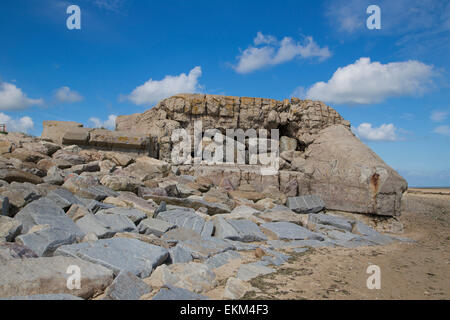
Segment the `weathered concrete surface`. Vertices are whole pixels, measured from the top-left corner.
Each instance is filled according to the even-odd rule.
[[[299,186],[300,193],[318,194],[325,202],[327,209],[331,209],[352,212],[393,216],[400,215],[402,193],[407,189],[407,182],[367,146],[360,141],[347,127],[336,125],[324,129],[319,133],[317,139],[308,147],[306,163],[307,174]]]

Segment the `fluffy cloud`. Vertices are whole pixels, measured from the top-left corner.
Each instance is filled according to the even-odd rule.
[[[30,117],[26,116],[19,118],[14,119],[7,115],[1,112],[0,113],[0,123],[2,124],[6,124],[7,130],[9,132],[21,132],[25,133],[29,132],[29,130],[33,129],[34,125],[33,121]]]
[[[371,62],[370,58],[361,58],[354,63],[338,69],[328,82],[318,82],[311,87],[307,92],[307,98],[322,100],[330,103],[365,104],[377,103],[382,101],[387,98],[405,95],[412,95],[424,92],[427,88],[433,75],[433,67],[417,61],[395,62],[386,64],[382,64],[378,62]]]
[[[353,132],[362,140],[371,141],[395,141],[399,139],[396,132],[397,128],[392,124],[383,124],[379,127],[372,127],[372,124],[368,123],[362,123],[357,128],[353,128]]]
[[[202,89],[198,82],[199,77],[203,74],[200,66],[197,66],[190,71],[188,75],[184,73],[177,76],[167,76],[161,80],[156,80],[150,79],[142,85],[133,90],[131,94],[127,98],[137,105],[150,105],[170,96],[181,93],[193,93],[198,92]]]
[[[445,121],[450,113],[450,112],[444,111],[433,111],[430,117],[431,120],[435,122],[441,122]]]
[[[107,120],[103,121],[98,118],[94,117],[91,117],[89,120],[93,125],[94,128],[103,128],[113,130],[115,129],[115,123],[117,116],[115,115],[109,115]]]
[[[94,0],[93,4],[100,8],[110,11],[114,12],[118,12],[125,2],[125,0]]]
[[[20,88],[18,88],[13,84],[8,83],[4,82],[0,82],[0,110],[17,110],[24,109],[33,105],[39,105],[43,103],[43,99],[30,99],[24,94]]]
[[[55,99],[59,102],[66,103],[64,102],[71,103],[78,102],[84,99],[83,98],[83,97],[77,92],[73,90],[68,87],[62,87],[55,91]]]
[[[438,134],[446,136],[450,136],[450,126],[446,125],[442,125],[435,128],[433,132]]]
[[[238,61],[237,65],[234,66],[235,71],[239,73],[249,73],[265,67],[281,64],[292,60],[296,58],[318,58],[319,60],[323,60],[329,58],[331,54],[327,46],[322,48],[310,37],[306,37],[302,44],[289,37],[285,37],[279,42],[275,37],[258,32],[253,44],[244,50],[241,55],[237,57]]]
[[[54,96],[57,101],[63,103],[72,103],[81,101],[83,98],[79,93],[73,90],[66,86],[60,88],[56,91]]]

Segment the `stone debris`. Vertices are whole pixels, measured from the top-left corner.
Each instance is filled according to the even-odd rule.
[[[75,122],[45,121],[41,139],[13,132],[0,137],[0,298],[19,300],[59,300],[103,298],[108,300],[167,299],[202,300],[220,285],[225,299],[240,299],[253,290],[248,281],[257,277],[273,273],[298,253],[308,252],[312,248],[326,248],[332,252],[335,247],[356,248],[363,246],[385,246],[397,241],[410,242],[414,240],[381,233],[363,222],[368,220],[341,217],[339,212],[365,214],[381,216],[399,231],[402,225],[391,218],[399,215],[402,194],[407,188],[406,181],[352,134],[349,123],[334,110],[320,102],[296,99],[278,101],[269,99],[228,97],[199,94],[181,94],[165,99],[145,113],[118,117],[116,131],[86,128]],[[204,129],[242,129],[283,128],[280,140],[280,170],[269,176],[259,165],[243,164],[172,164],[170,155],[175,145],[170,138],[175,129],[193,129],[193,119],[203,119]],[[67,267],[76,265],[82,269],[82,287],[76,290],[66,289]],[[268,143],[270,153],[275,141],[258,138],[259,142]],[[248,148],[249,142],[232,141],[237,145]]]
[[[303,195],[305,196],[291,197],[287,198],[287,207],[293,211],[297,213],[316,213],[322,211],[325,207],[325,203],[321,200],[319,196],[315,195]]]

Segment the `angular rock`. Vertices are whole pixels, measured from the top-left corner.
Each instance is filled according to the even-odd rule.
[[[60,188],[50,192],[47,194],[47,198],[51,199],[53,201],[60,207],[64,210],[65,210],[69,209],[72,205],[76,204],[77,205],[83,205],[83,202],[75,196],[69,191],[66,189]]]
[[[245,242],[264,241],[268,239],[261,231],[257,225],[253,222],[248,220],[240,220],[224,219],[221,217],[217,217],[219,218],[214,219],[215,229],[215,237],[232,240]]]
[[[2,238],[3,239],[7,242],[13,242],[17,235],[19,235],[22,229],[22,223],[19,221],[15,219],[10,218],[6,216],[0,216],[0,242]]]
[[[134,223],[127,217],[123,215],[116,214],[98,213],[94,216],[109,228],[108,229],[115,233],[122,232],[137,232],[137,229]]]
[[[14,182],[12,181],[19,182],[28,182],[34,184],[39,184],[43,182],[42,178],[38,177],[38,176],[28,172],[16,169],[0,169],[0,179],[8,182],[9,183]]]
[[[98,219],[95,215],[91,214],[87,214],[81,218],[76,221],[77,226],[86,234],[95,234],[98,239],[102,239],[109,238],[113,237],[115,233],[107,224]]]
[[[246,293],[252,290],[252,286],[244,281],[240,279],[236,278],[229,278],[227,281],[225,286],[225,290],[223,295],[223,299],[236,300],[240,299],[244,297]]]
[[[160,219],[146,218],[148,219],[142,220],[138,226],[139,233],[149,235],[147,234],[152,234],[159,237],[161,236],[168,231],[176,227],[177,226],[173,224]]]
[[[125,216],[130,219],[133,223],[137,225],[138,224],[147,217],[146,213],[140,210],[136,209],[125,208],[119,207],[116,207],[112,208],[105,209],[98,211],[98,213],[111,214],[116,214]]]
[[[34,225],[48,225],[52,228],[61,230],[74,235],[78,239],[82,239],[85,234],[64,212],[64,211],[51,200],[47,198],[42,198],[32,202],[22,209],[14,218],[22,222],[22,233],[27,233]]]
[[[34,251],[38,256],[42,257],[46,257],[51,256],[56,249],[62,245],[72,244],[72,243],[76,242],[76,238],[75,234],[67,232],[63,230],[47,227],[43,229],[36,232],[21,235],[16,238],[16,243],[27,247]]]
[[[190,290],[196,293],[206,292],[214,288],[217,284],[215,273],[207,266],[205,264],[190,262],[191,263],[173,264],[169,266],[165,265],[159,266],[152,274],[148,281],[148,283],[154,287],[160,287],[168,285],[171,285]]]
[[[227,264],[231,261],[236,259],[240,259],[241,255],[237,252],[231,250],[212,256],[205,261],[205,264],[212,269],[215,269]]]
[[[6,263],[7,261],[16,259],[23,260],[30,258],[37,258],[38,256],[32,250],[27,247],[20,245],[16,243],[9,243],[11,242],[1,243],[0,241],[0,264]]]
[[[60,247],[55,251],[55,255],[67,256],[74,257],[104,266],[112,270],[116,276],[122,271],[128,271],[142,278],[146,278],[151,274],[153,269],[164,262],[168,256],[168,252],[166,249],[149,244],[135,239],[119,238],[114,238],[110,239],[105,239],[90,243],[82,243],[64,246]]]
[[[104,291],[109,284],[113,281],[113,275],[110,270],[99,265],[91,263],[79,259],[57,256],[59,257],[50,257],[20,260],[12,260],[8,261],[4,264],[0,264],[0,297],[4,297],[24,296],[40,294],[55,294],[66,293],[87,299]],[[80,289],[69,290],[67,287],[67,281],[71,274],[66,272],[70,266],[78,266],[82,273]]]
[[[315,195],[305,195],[303,196],[295,197],[291,197],[287,199],[287,206],[291,210],[297,213],[315,213],[319,212],[323,210],[325,206],[324,202],[321,200],[319,196]]]
[[[345,230],[351,232],[353,227],[354,221],[351,221],[347,219],[327,214],[310,214],[308,217],[308,224],[320,224],[325,225],[332,226],[336,228]]]
[[[321,240],[319,241],[325,240],[323,236],[317,233],[312,232],[305,228],[295,224],[287,222],[272,222],[264,224],[260,226],[272,232],[281,240]]]
[[[179,242],[178,246],[191,252],[192,256],[196,259],[206,259],[216,254],[224,252],[229,250],[233,250],[234,246],[227,242],[223,240],[211,237],[209,238],[194,238]]]
[[[202,200],[190,199],[186,198],[184,199],[172,197],[160,196],[155,195],[151,194],[144,194],[143,197],[145,199],[151,199],[158,203],[162,201],[166,202],[167,204],[180,206],[190,208],[197,210],[202,207],[207,208],[209,215],[224,213],[228,213],[231,211],[229,207],[223,204],[219,203],[213,203]]]
[[[107,289],[105,293],[105,298],[109,300],[138,300],[144,295],[150,293],[152,289],[144,282],[133,274],[126,271],[122,271],[118,275]]]
[[[179,228],[191,229],[192,230],[199,234],[201,234],[205,226],[205,220],[193,211],[189,210],[173,209],[175,210],[170,210],[159,213],[157,219],[165,221],[175,225]]]
[[[187,263],[192,261],[193,259],[191,252],[181,247],[177,246],[176,246],[168,250],[169,251],[170,259],[172,263]]]
[[[0,196],[0,206],[1,210],[0,212],[0,216],[8,216],[9,214],[9,198],[5,196]]]

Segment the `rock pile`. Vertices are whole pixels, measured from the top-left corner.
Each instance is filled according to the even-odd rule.
[[[10,134],[1,137],[0,174],[0,197],[2,212],[0,219],[0,298],[11,299],[206,299],[209,292],[224,282],[223,299],[239,299],[247,292],[254,290],[248,282],[253,278],[274,272],[290,258],[290,252],[299,252],[318,247],[348,247],[384,245],[399,239],[381,233],[361,222],[336,216],[327,211],[327,201],[323,202],[321,194],[291,195],[279,190],[279,186],[267,184],[257,187],[252,182],[235,184],[233,176],[218,182],[216,176],[182,174],[168,162],[137,154],[132,155],[108,150],[84,149],[76,145],[66,145],[19,134]],[[68,286],[73,276],[74,266],[81,271],[80,286]]]

